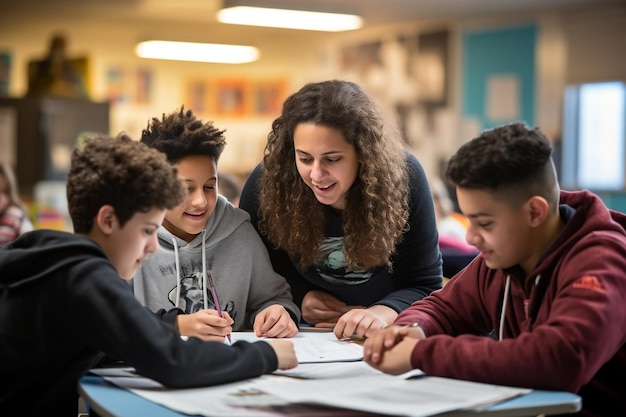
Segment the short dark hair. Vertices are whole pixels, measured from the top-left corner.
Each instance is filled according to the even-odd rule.
[[[461,146],[449,160],[446,170],[446,178],[453,185],[459,188],[474,189],[481,189],[506,199],[512,203],[521,202],[533,195],[543,196],[551,203],[557,203],[559,189],[553,162],[551,157],[553,149],[551,142],[539,128],[530,128],[520,121],[483,131],[479,136]]]
[[[170,163],[175,163],[185,157],[195,155],[205,155],[210,157],[217,163],[226,143],[224,135],[225,130],[218,130],[211,121],[204,123],[195,116],[191,110],[185,110],[182,105],[180,110],[167,114],[163,114],[162,119],[152,118],[147,127],[142,132],[141,142],[150,147],[165,153]]]
[[[114,208],[116,217],[122,226],[138,212],[147,212],[154,208],[171,209],[181,203],[185,197],[185,190],[177,177],[177,170],[167,160],[163,154],[123,134],[113,137],[100,135],[86,139],[83,146],[78,146],[73,150],[70,167],[67,178],[67,196],[69,213],[76,233],[89,233],[92,229],[95,217],[102,206],[110,205]]]

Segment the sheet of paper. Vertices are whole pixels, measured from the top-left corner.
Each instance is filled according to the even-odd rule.
[[[105,376],[106,380],[122,388],[127,389],[136,394],[153,402],[186,414],[217,417],[275,417],[281,414],[271,411],[271,407],[277,407],[287,405],[288,401],[265,393],[263,389],[266,384],[270,384],[274,386],[287,384],[294,379],[268,375],[261,377],[229,384],[207,387],[180,389],[168,389],[152,379],[137,376],[133,378],[125,376]],[[269,411],[263,411],[261,407],[266,407]],[[259,407],[254,409],[245,406]]]
[[[362,346],[351,341],[337,340],[332,332],[300,332],[295,337],[286,339],[293,342],[299,364],[314,363],[356,361],[362,360],[363,356],[363,350]],[[232,343],[241,340],[252,342],[260,340],[266,340],[266,337],[257,338],[253,332],[234,332],[232,335]]]
[[[215,386],[185,389],[167,389],[155,381],[137,375],[130,371],[120,371],[120,376],[105,376],[106,380],[151,401],[180,412],[193,415],[246,417],[250,416],[267,417],[276,417],[295,407],[298,412],[306,411],[311,412],[311,405],[338,407],[382,415],[396,415],[420,417],[456,410],[482,406],[530,392],[530,390],[424,376],[416,379],[406,379],[402,376],[393,376],[385,374],[311,380],[296,379],[277,375],[267,375],[243,381]],[[319,409],[320,415],[333,415],[331,410]],[[108,371],[104,374],[115,375]]]
[[[370,366],[366,363],[362,361],[355,361],[353,362],[317,363],[305,364],[300,364],[296,367],[288,370],[276,370],[274,374],[306,379],[319,379],[362,376],[381,375],[385,374]],[[423,375],[424,372],[416,369],[399,376],[401,378],[408,378]]]
[[[415,379],[405,379],[387,375],[353,377],[318,380],[302,380],[282,386],[270,385],[264,387],[264,391],[271,395],[293,402],[314,403],[366,411],[383,415],[398,415],[414,417],[421,417],[459,409],[470,408],[500,401],[530,392],[526,389],[498,386],[434,377],[426,377]]]

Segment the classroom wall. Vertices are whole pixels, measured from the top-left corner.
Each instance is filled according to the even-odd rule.
[[[111,133],[124,131],[137,138],[150,117],[177,109],[185,100],[185,85],[191,79],[217,79],[228,77],[256,80],[283,76],[287,81],[287,93],[293,92],[305,82],[331,78],[347,78],[360,82],[379,99],[388,112],[396,117],[399,109],[405,111],[404,124],[412,149],[422,161],[429,176],[437,175],[441,163],[461,144],[472,136],[463,126],[462,103],[467,92],[462,73],[463,35],[471,33],[531,25],[536,31],[534,96],[534,121],[557,141],[561,128],[562,88],[568,83],[596,80],[617,79],[626,80],[626,57],[623,53],[626,36],[626,2],[616,2],[598,6],[547,10],[540,13],[442,21],[418,21],[351,33],[321,34],[308,38],[305,44],[299,36],[284,36],[284,32],[271,32],[264,41],[274,44],[272,55],[256,63],[240,66],[143,60],[135,57],[132,49],[136,41],[151,33],[176,34],[178,38],[197,36],[197,27],[181,23],[164,27],[140,26],[119,21],[111,21],[101,25],[88,24],[72,19],[53,23],[44,21],[3,21],[0,27],[0,52],[8,51],[11,55],[10,95],[19,97],[26,92],[26,67],[28,60],[44,56],[51,35],[59,30],[67,36],[70,56],[89,55],[93,100],[106,100],[108,92],[107,72],[113,67],[123,69],[130,74],[147,69],[151,74],[150,100],[146,103],[124,102],[111,105]],[[401,74],[404,63],[397,40],[443,30],[449,31],[448,58],[448,93],[445,105],[434,108],[407,105],[404,93],[413,89],[412,79]],[[227,130],[228,143],[220,167],[244,175],[261,157],[265,138],[275,115],[252,117],[215,117],[209,114],[218,126]],[[382,65],[365,75],[341,67],[342,53],[344,49],[375,42],[381,43]],[[231,42],[246,42],[233,31]]]

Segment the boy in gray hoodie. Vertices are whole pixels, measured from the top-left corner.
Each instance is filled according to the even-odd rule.
[[[224,131],[218,130],[211,122],[203,123],[192,112],[183,108],[164,116],[160,120],[154,117],[142,133],[141,142],[166,154],[170,163],[177,167],[179,178],[185,185],[189,194],[183,203],[167,212],[164,220],[158,231],[159,249],[137,270],[132,282],[134,293],[140,302],[177,327],[181,335],[194,336],[209,340],[221,340],[232,331],[253,330],[258,336],[277,337],[291,337],[297,334],[300,311],[293,301],[288,283],[273,270],[267,251],[251,223],[247,213],[229,203],[218,191],[217,163],[225,145]],[[222,318],[213,302],[207,278],[211,274],[221,304]]]

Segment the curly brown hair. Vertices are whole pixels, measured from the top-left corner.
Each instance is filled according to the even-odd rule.
[[[89,233],[92,229],[96,215],[102,206],[110,205],[114,208],[117,219],[122,227],[138,212],[147,212],[154,208],[163,209],[171,209],[181,203],[185,197],[185,190],[177,177],[177,170],[170,164],[162,153],[152,149],[124,134],[114,137],[100,135],[86,139],[84,145],[73,150],[70,168],[67,177],[67,196],[69,213],[76,233]]]
[[[280,116],[273,122],[264,153],[264,172],[260,184],[260,212],[259,229],[275,247],[285,249],[291,256],[299,256],[301,267],[309,267],[320,257],[319,246],[324,238],[329,208],[318,202],[312,192],[300,177],[295,162],[294,131],[300,123],[311,123],[339,130],[350,144],[354,145],[359,161],[358,177],[348,192],[346,206],[343,212],[344,252],[348,270],[364,270],[383,265],[391,266],[390,259],[402,237],[409,215],[409,185],[404,142],[395,125],[384,117],[377,105],[357,84],[348,81],[332,80],[306,85],[286,100]]]
[[[167,115],[163,114],[162,119],[152,118],[147,127],[142,132],[141,142],[166,154],[169,162],[173,164],[185,157],[192,155],[204,155],[212,158],[217,163],[226,143],[224,135],[225,130],[218,130],[211,121],[204,123],[195,116],[191,110],[185,110],[182,105],[180,110]]]

